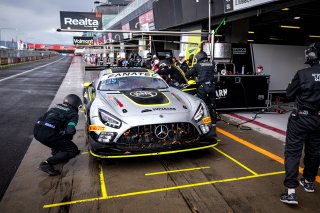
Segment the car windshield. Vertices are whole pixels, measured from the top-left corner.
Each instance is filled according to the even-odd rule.
[[[167,86],[163,80],[159,78],[140,76],[127,76],[129,77],[109,78],[101,81],[99,86],[99,90],[108,91],[125,91],[139,89],[139,90],[158,89],[163,89],[167,88]]]

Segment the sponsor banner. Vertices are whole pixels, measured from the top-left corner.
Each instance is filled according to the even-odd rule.
[[[130,26],[129,23],[125,23],[127,24],[122,25],[122,30],[130,30]],[[130,33],[123,33],[123,38],[126,39],[130,38]]]
[[[264,4],[270,2],[279,1],[277,0],[225,0],[224,3],[225,3],[224,7],[224,11],[226,12],[230,12],[234,11],[248,8],[259,5]]]
[[[73,39],[73,44],[76,45],[93,45],[94,43],[93,37],[86,37],[74,36]]]
[[[154,18],[153,11],[154,10],[151,10],[139,16],[139,18],[140,30],[144,31],[148,31],[155,30]]]
[[[102,15],[99,13],[78,12],[74,12],[60,11],[60,15],[61,29],[73,29],[98,30],[102,30]]]

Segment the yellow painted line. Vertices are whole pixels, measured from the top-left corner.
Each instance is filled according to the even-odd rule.
[[[104,176],[101,164],[99,164],[99,170],[100,184],[101,188],[102,198],[107,198],[108,196],[107,197],[106,185],[104,180]]]
[[[152,156],[168,154],[171,154],[183,152],[199,150],[204,149],[211,148],[217,145],[218,143],[215,144],[202,147],[193,148],[189,149],[178,150],[170,151],[158,152],[154,153],[136,154],[125,154],[121,155],[109,156],[100,155],[93,153],[90,149],[90,154],[94,156],[94,157],[103,158],[126,158],[135,157]]]
[[[270,152],[255,145],[249,142],[234,135],[228,132],[217,127],[216,130],[218,132],[240,143],[262,154],[284,165],[284,159]],[[320,182],[320,177],[318,176],[317,175],[316,180],[319,184]],[[299,172],[302,173],[303,173],[303,168],[301,167],[299,167]]]
[[[62,206],[67,205],[71,205],[79,203],[90,202],[95,201],[108,199],[106,198],[98,197],[100,198],[92,198],[80,200],[78,200],[67,202],[57,203],[44,205],[43,208],[50,208]]]
[[[181,172],[192,171],[196,170],[209,169],[210,167],[211,166],[207,166],[203,167],[199,167],[193,168],[184,169],[174,170],[166,171],[158,172],[146,173],[145,176],[159,175],[164,174],[172,173]]]
[[[235,159],[227,154],[220,150],[215,147],[212,148],[217,151],[221,154],[228,158],[243,168],[249,172],[254,175],[258,175],[259,174],[255,172],[246,166]]]
[[[72,201],[66,202],[57,203],[44,205],[43,208],[49,208],[61,206],[67,205],[71,205],[79,203],[90,202],[95,201],[104,200],[108,199],[105,182],[104,180],[104,176],[101,164],[99,166],[99,173],[100,181],[101,191],[102,197],[92,198],[85,199]]]
[[[264,173],[266,174],[253,175],[235,178],[232,178],[219,180],[204,182],[197,183],[193,184],[189,184],[171,187],[163,188],[159,188],[151,190],[140,191],[128,193],[123,194],[113,195],[108,196],[108,199],[124,197],[139,195],[154,193],[159,192],[174,190],[186,188],[195,187],[213,184],[218,183],[230,182],[235,181],[250,179],[261,177],[271,176],[275,175],[282,174],[285,172],[283,171],[279,171],[281,172]]]
[[[88,154],[90,153],[86,151],[81,153],[82,154],[85,155],[83,154]]]

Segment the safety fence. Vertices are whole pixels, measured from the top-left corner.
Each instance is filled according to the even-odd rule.
[[[1,60],[0,62],[0,66],[14,64],[32,61],[48,58],[58,55],[60,53],[53,51],[44,51],[24,50],[13,50],[1,49],[0,52],[0,56]]]

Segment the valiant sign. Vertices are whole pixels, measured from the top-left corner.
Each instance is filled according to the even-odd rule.
[[[60,15],[61,29],[74,29],[95,30],[101,30],[102,28],[102,15],[99,13],[78,12],[72,12],[60,11]]]

